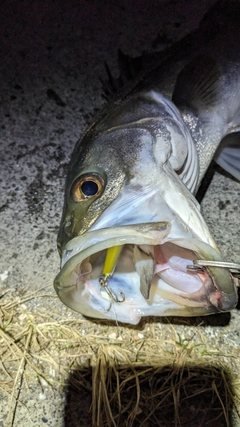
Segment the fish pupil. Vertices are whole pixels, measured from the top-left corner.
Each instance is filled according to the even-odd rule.
[[[95,195],[98,191],[98,186],[96,182],[89,180],[90,181],[86,181],[82,184],[81,189],[84,195],[87,196],[91,196]]]

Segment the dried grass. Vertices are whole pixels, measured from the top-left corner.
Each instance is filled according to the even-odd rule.
[[[92,424],[96,426],[176,426],[230,426],[232,406],[240,411],[240,382],[238,365],[239,361],[238,348],[226,349],[226,353],[209,349],[209,344],[200,327],[188,328],[188,334],[184,334],[184,328],[169,324],[146,322],[139,328],[91,322],[68,313],[61,321],[59,311],[49,313],[49,306],[44,309],[44,300],[56,297],[46,294],[43,289],[34,293],[29,293],[16,297],[9,291],[0,299],[0,343],[1,365],[0,391],[9,397],[8,418],[5,426],[12,426],[21,389],[37,379],[42,385],[47,383],[52,387],[67,387],[68,391],[86,389],[92,396]],[[35,299],[39,302],[31,308],[29,301]],[[201,420],[202,424],[196,424],[196,419]]]

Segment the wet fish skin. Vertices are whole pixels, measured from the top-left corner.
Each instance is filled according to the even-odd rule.
[[[101,230],[106,230],[112,245],[135,244],[133,237],[126,239],[124,226],[135,228],[136,224],[147,224],[152,231],[156,224],[168,224],[158,236],[148,240],[144,231],[137,241],[139,247],[145,244],[161,247],[167,241],[188,249],[190,258],[201,256],[207,259],[221,259],[216,245],[199,211],[199,206],[191,193],[195,194],[208,167],[217,150],[219,157],[229,153],[219,151],[220,142],[227,135],[240,129],[240,96],[240,68],[239,41],[237,28],[240,16],[240,5],[228,2],[227,10],[222,1],[203,18],[198,30],[158,56],[154,55],[154,62],[150,59],[145,69],[122,89],[117,99],[109,103],[99,114],[76,145],[71,158],[66,184],[64,208],[58,239],[58,243],[62,257],[62,269],[55,280],[55,288],[64,303],[83,314],[101,318],[110,318],[136,324],[142,315],[199,315],[233,308],[236,303],[236,287],[229,271],[220,272],[219,268],[207,268],[206,283],[197,292],[182,294],[163,283],[162,279],[154,279],[154,286],[149,284],[149,280],[138,282],[136,275],[132,275],[131,264],[128,255],[123,255],[118,268],[126,264],[128,271],[122,284],[127,296],[125,303],[114,305],[114,311],[107,312],[94,269],[101,274],[101,263],[92,259],[94,266],[91,280],[86,281],[82,276],[75,279],[73,263],[84,262],[84,252],[104,254],[98,239]],[[97,182],[98,193],[85,197],[81,191],[83,180]],[[228,165],[228,171],[238,177],[240,173],[235,163],[234,168]],[[148,305],[139,294],[141,289],[145,299],[150,297]],[[94,243],[86,243],[86,237],[93,238]],[[240,150],[240,145],[235,138],[235,148]],[[153,270],[149,263],[148,272]]]

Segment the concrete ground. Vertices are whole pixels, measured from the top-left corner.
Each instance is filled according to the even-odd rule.
[[[214,1],[157,0],[128,2],[124,1],[70,0],[47,1],[33,0],[4,0],[0,6],[0,46],[1,58],[0,77],[1,81],[0,100],[1,119],[0,128],[0,244],[1,251],[0,268],[0,287],[2,295],[8,290],[18,293],[30,288],[34,291],[48,285],[48,293],[54,295],[51,285],[60,265],[56,245],[56,238],[62,210],[65,174],[71,153],[75,143],[91,120],[95,111],[103,105],[100,77],[105,77],[104,60],[116,74],[118,48],[131,55],[140,54],[142,50],[151,50],[153,40],[157,48],[165,47],[195,28],[206,10]],[[240,233],[239,228],[240,196],[240,184],[218,169],[202,203],[203,214],[227,261],[240,262]],[[22,396],[16,410],[15,419],[11,425],[18,426],[76,426],[91,425],[88,419],[77,424],[66,411],[66,398],[64,392],[47,390],[42,395],[42,389],[36,386],[31,389],[30,397]],[[223,344],[239,348],[239,311],[234,309],[228,328],[228,336],[224,336]],[[5,426],[8,409],[8,396],[3,395],[0,405],[0,426]],[[65,310],[59,302],[54,303],[54,309],[60,318],[65,316]],[[44,302],[52,311],[51,300]],[[210,345],[214,345],[214,327],[213,340],[209,339]],[[77,418],[77,407],[73,411]]]

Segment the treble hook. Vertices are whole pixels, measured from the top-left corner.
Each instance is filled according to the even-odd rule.
[[[110,311],[112,304],[112,302],[119,303],[121,303],[125,301],[125,295],[119,288],[119,294],[120,292],[121,300],[114,291],[108,286],[108,282],[110,275],[104,275],[104,276],[99,278],[99,282],[101,287],[105,290],[107,294],[110,299],[110,307],[105,311]]]

